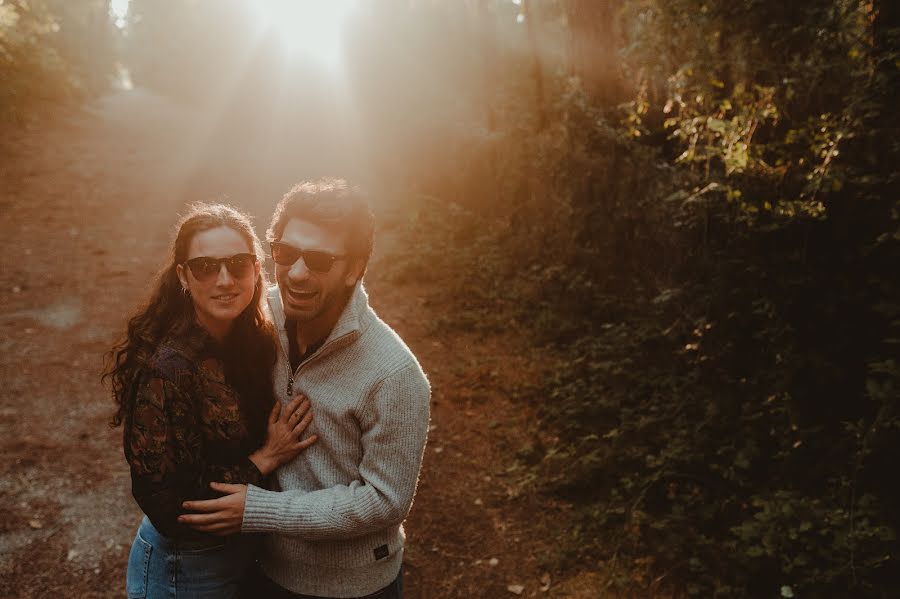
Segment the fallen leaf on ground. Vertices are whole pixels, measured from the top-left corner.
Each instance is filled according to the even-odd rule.
[[[523,592],[525,587],[522,585],[515,584],[513,585],[509,585],[507,588],[508,591],[514,594],[519,595]]]
[[[549,590],[551,581],[551,577],[549,573],[543,573],[540,579],[541,584],[540,591],[545,592]]]

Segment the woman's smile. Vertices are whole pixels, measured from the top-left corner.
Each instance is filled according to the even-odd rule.
[[[223,303],[227,303],[232,301],[240,295],[233,292],[228,292],[230,293],[225,293],[212,296],[212,299],[216,300]]]

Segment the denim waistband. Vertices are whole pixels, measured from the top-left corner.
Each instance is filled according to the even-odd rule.
[[[147,516],[144,516],[139,528],[139,533],[144,540],[151,544],[167,551],[186,550],[195,550],[208,549],[216,547],[221,547],[238,542],[238,536],[230,537],[219,537],[211,536],[207,538],[183,539],[172,538],[165,536],[158,531]]]

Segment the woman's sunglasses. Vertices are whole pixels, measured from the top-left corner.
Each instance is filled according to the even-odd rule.
[[[198,257],[187,260],[184,264],[189,268],[195,279],[201,282],[206,282],[218,276],[223,263],[231,276],[237,279],[244,278],[253,272],[257,259],[254,254],[246,253],[240,253],[229,257],[223,258]]]
[[[335,255],[322,251],[301,249],[282,242],[271,242],[270,244],[272,257],[275,263],[282,266],[292,266],[298,259],[303,258],[305,265],[310,271],[322,274],[327,273],[330,271],[335,261],[345,258],[345,255]]]

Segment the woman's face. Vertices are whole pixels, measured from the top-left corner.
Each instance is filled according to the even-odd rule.
[[[252,300],[256,281],[260,272],[260,264],[258,260],[242,258],[237,255],[253,253],[253,249],[238,232],[228,227],[222,226],[197,233],[190,242],[185,262],[176,266],[176,271],[181,283],[190,293],[199,323],[215,337],[221,340],[227,334],[233,322],[248,306]],[[227,262],[216,262],[216,259],[230,258],[237,257]]]

